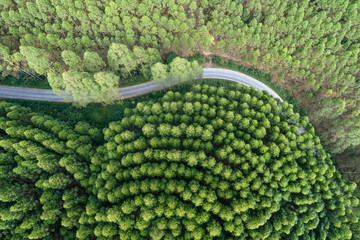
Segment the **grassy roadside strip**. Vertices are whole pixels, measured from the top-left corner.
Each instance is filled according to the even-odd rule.
[[[16,77],[9,75],[5,77],[1,76],[1,72],[0,75],[0,85],[12,86],[19,87],[33,88],[46,89],[51,89],[51,87],[48,82],[46,77],[44,76],[40,76],[36,75],[36,77],[31,77],[27,75],[23,75],[18,77]]]
[[[0,99],[0,101],[5,101],[19,104],[32,109],[32,111],[49,115],[61,121],[66,121],[73,125],[80,121],[85,121],[94,126],[102,128],[106,126],[110,122],[120,120],[123,116],[125,109],[135,107],[138,102],[147,101],[161,97],[165,91],[165,90],[154,91],[143,95],[120,100],[108,105],[103,105],[99,103],[92,103],[83,108],[78,108],[68,103],[59,102],[37,101],[17,99]],[[204,83],[216,86],[222,86],[226,87],[229,83],[228,81],[219,79],[200,79],[186,84],[173,86],[165,89],[168,90],[187,92],[192,84]]]
[[[68,122],[72,125],[74,125],[79,121],[85,121],[94,126],[101,128],[105,127],[110,122],[122,119],[125,109],[135,107],[138,102],[151,100],[162,96],[164,91],[160,90],[161,91],[154,91],[143,95],[117,101],[110,105],[105,106],[98,103],[93,103],[84,108],[77,108],[70,104],[66,103],[48,102],[14,99],[3,99],[6,101],[20,104],[25,107],[30,107],[32,111],[39,112],[49,115],[59,120]],[[174,91],[187,92],[192,85],[197,84],[206,84],[219,87],[221,86],[226,87],[234,83],[221,79],[199,79],[180,85],[176,85],[165,89]],[[260,72],[260,74],[252,69],[248,69],[237,66],[233,66],[233,70],[239,71],[238,68],[241,68],[242,72],[260,80],[261,80],[260,76],[267,81],[261,81],[275,89],[276,84],[269,82],[271,79],[267,75]],[[341,161],[344,155],[334,155],[333,159],[336,167],[343,173],[342,169],[338,164],[339,160]],[[346,179],[354,181],[358,182],[359,176],[357,175],[353,178],[349,179],[346,173],[344,173]],[[294,98],[290,95],[281,95],[285,100]],[[293,108],[298,107],[300,110],[296,101]],[[226,64],[223,67],[229,68]]]
[[[307,111],[299,106],[299,101],[295,99],[290,91],[284,89],[279,85],[273,82],[269,75],[257,69],[253,69],[238,65],[232,61],[228,61],[218,56],[212,56],[212,62],[216,64],[216,66],[233,70],[246,74],[266,84],[281,96],[285,100],[290,103],[294,105],[294,110],[304,115],[307,115]],[[22,76],[18,78],[12,76],[2,77],[0,75],[0,85],[16,86],[21,87],[36,88],[47,89],[51,89],[51,88],[47,81],[45,76],[36,77]],[[151,76],[145,76],[138,71],[135,71],[133,75],[123,79],[119,87],[127,87],[151,81]],[[201,54],[196,55],[185,58],[189,61],[197,60],[200,65],[204,65],[207,60],[205,56]],[[167,55],[165,62],[169,64],[177,55],[172,52]]]
[[[286,101],[294,106],[294,111],[299,113],[303,115],[307,115],[307,110],[301,107],[298,100],[293,96],[291,92],[285,89],[279,85],[273,82],[269,74],[267,74],[257,69],[248,68],[244,66],[238,65],[233,61],[229,61],[219,56],[212,56],[212,61],[217,67],[226,68],[232,70],[237,71],[250,76],[262,82],[268,86],[272,89],[278,94]],[[198,54],[190,57],[186,57],[187,61],[192,61],[196,60],[199,64],[203,65],[207,60],[205,56],[201,54]],[[173,59],[176,56],[172,56]]]
[[[238,65],[231,61],[227,61],[219,56],[214,56],[212,60],[218,67],[226,68],[240,72],[248,75],[266,84],[281,96],[285,100],[294,105],[294,110],[299,111],[303,114],[307,114],[304,109],[300,109],[298,100],[293,97],[291,93],[272,81],[269,75],[257,69],[253,69],[247,68],[243,66]],[[34,88],[47,89],[51,89],[51,88],[47,81],[45,76],[29,77],[31,76],[24,75],[17,78],[9,75],[10,76],[2,77],[0,75],[0,85],[14,86],[21,87]],[[132,86],[151,81],[151,76],[145,76],[138,71],[135,71],[131,76],[124,78],[118,87],[122,88]],[[205,56],[200,54],[199,54],[185,58],[189,61],[193,61],[196,60],[202,66],[207,60]],[[177,55],[173,53],[169,53],[165,61],[168,65]]]
[[[52,116],[58,120],[67,122],[72,125],[76,124],[79,121],[85,121],[94,126],[100,128],[107,126],[109,122],[121,120],[124,114],[124,110],[127,108],[131,108],[135,107],[137,103],[142,101],[146,101],[157,98],[163,94],[163,91],[154,91],[141,96],[134,97],[132,98],[119,100],[110,105],[103,105],[99,103],[92,103],[87,105],[86,107],[80,108],[77,107],[72,104],[60,102],[55,102],[37,101],[17,99],[0,99],[0,101],[5,101],[20,104],[21,106],[30,108],[33,112],[37,112]]]

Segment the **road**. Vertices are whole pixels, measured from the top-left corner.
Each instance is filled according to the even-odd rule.
[[[283,100],[278,94],[265,84],[249,76],[239,72],[226,69],[218,68],[204,68],[203,71],[203,78],[207,79],[211,78],[216,79],[222,79],[231,81],[239,83],[246,86],[253,87],[257,90],[262,90],[266,91],[275,98],[277,98],[281,100],[279,101],[284,101]]]
[[[239,83],[248,86],[253,87],[257,90],[264,90],[274,97],[280,99],[280,101],[284,101],[278,94],[265,84],[247,75],[234,71],[226,69],[218,68],[203,68],[203,78],[210,79],[222,79],[231,81]],[[0,98],[13,98],[22,99],[43,101],[47,101],[64,102],[64,98],[55,94],[50,90],[28,88],[14,87],[4,86],[0,86]],[[118,89],[118,90],[123,98],[128,98],[141,95],[159,89],[155,83],[151,81],[146,83],[128,87]],[[302,134],[306,131],[301,127],[299,130],[298,134]],[[314,155],[316,155],[316,151],[313,147]],[[351,210],[354,212],[353,207],[350,205]],[[337,183],[332,179],[333,182]]]
[[[283,101],[280,96],[265,84],[247,75],[234,71],[226,69],[218,68],[203,68],[203,78],[210,79],[222,79],[231,81],[239,83],[244,85],[253,87],[257,90],[264,90],[268,92],[275,98],[277,98]],[[16,87],[4,86],[0,86],[0,98],[11,98],[31,100],[46,101],[61,102],[65,102],[64,98],[53,93],[52,90],[40,89],[28,88]],[[155,83],[151,81],[146,83],[118,89],[119,93],[121,94],[122,98],[128,98],[141,95],[158,89],[158,87]]]

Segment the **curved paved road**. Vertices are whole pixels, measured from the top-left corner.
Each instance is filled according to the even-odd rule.
[[[269,87],[263,83],[247,75],[234,71],[226,69],[218,68],[203,68],[203,78],[223,79],[239,83],[248,86],[253,87],[257,90],[264,90],[268,92],[275,98],[279,98],[281,102],[283,99],[274,91]],[[28,88],[14,87],[4,86],[0,86],[0,98],[13,98],[33,100],[47,101],[64,102],[64,98],[55,94],[50,90]],[[152,81],[146,83],[128,87],[118,89],[118,90],[123,98],[129,98],[134,96],[138,96],[158,89],[160,88]],[[298,134],[301,134],[305,132],[304,128],[300,128]],[[315,156],[316,153],[315,149],[312,148]],[[350,206],[352,211],[354,212],[353,208],[354,207]]]
[[[280,96],[269,87],[263,83],[247,75],[234,71],[226,69],[218,68],[203,68],[203,78],[223,79],[239,83],[248,86],[253,87],[257,90],[264,90],[268,92],[275,98],[277,98],[283,101]],[[52,92],[52,90],[39,89],[29,88],[13,87],[5,86],[0,86],[0,98],[12,98],[32,100],[46,101],[65,102],[63,96],[59,96]],[[146,83],[123,88],[118,89],[119,93],[121,93],[122,98],[127,98],[142,95],[149,92],[159,89],[159,88],[155,83],[151,81]]]

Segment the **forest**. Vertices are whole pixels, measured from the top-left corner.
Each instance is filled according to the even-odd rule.
[[[356,212],[359,207],[359,199],[355,197],[356,184],[345,181],[322,146],[314,128],[307,117],[294,112],[292,104],[275,100],[266,92],[236,84],[228,88],[197,84],[184,92],[170,90],[161,94],[157,99],[139,102],[134,107],[125,109],[123,117],[111,122],[103,130],[84,121],[72,124],[6,101],[0,101],[0,239],[37,239],[221,239],[359,239],[360,228]]]
[[[108,103],[119,97],[113,90],[130,77],[140,75],[150,79],[159,79],[165,76],[178,76],[177,70],[187,69],[191,64],[185,61],[178,61],[173,64],[173,73],[165,60],[166,53],[173,52],[182,57],[201,54],[207,57],[217,55],[241,65],[258,69],[270,74],[274,82],[293,93],[307,111],[311,121],[315,126],[327,150],[334,154],[342,154],[336,159],[358,159],[360,150],[359,68],[360,34],[359,28],[360,22],[359,1],[353,0],[233,0],[116,0],[77,0],[73,1],[65,0],[5,0],[0,2],[0,71],[3,76],[12,75],[20,77],[46,75],[47,80],[54,91],[67,90],[78,101],[86,103],[90,101],[102,101]],[[350,171],[360,171],[360,161],[356,160],[355,169],[350,167]],[[195,71],[189,76],[197,75],[198,64],[193,62]],[[347,162],[341,162],[347,168]]]
[[[141,239],[145,238],[162,239],[354,239],[359,238],[357,196],[356,186],[345,179],[360,183],[360,94],[359,90],[360,4],[358,0],[80,0],[0,0],[0,84],[7,84],[15,78],[18,86],[51,87],[55,93],[69,92],[79,107],[95,102],[113,106],[112,122],[94,124],[79,113],[69,120],[48,116],[42,112],[51,110],[50,103],[37,111],[13,103],[0,102],[0,153],[0,239]],[[265,79],[282,91],[288,91],[299,104],[294,115],[292,104],[282,103],[279,108],[268,95],[239,86],[223,89],[203,86],[187,91],[173,91],[123,110],[116,88],[153,80],[163,87],[171,82],[184,83],[201,76],[203,66],[229,68],[253,73],[255,78]]]

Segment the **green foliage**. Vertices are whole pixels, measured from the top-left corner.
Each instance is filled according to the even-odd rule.
[[[169,64],[177,57],[179,56],[173,52],[171,52],[166,55],[166,59],[165,60],[166,64]]]
[[[178,57],[174,58],[168,66],[159,62],[153,65],[151,69],[152,80],[158,84],[159,86],[164,87],[170,84],[177,83],[184,83],[202,77],[202,67],[195,61],[190,62],[183,58]]]
[[[318,117],[329,119],[334,119],[341,115],[345,110],[346,104],[346,102],[340,99],[334,98],[330,99],[327,99],[321,102],[321,108],[317,114]]]
[[[26,59],[28,63],[30,68],[31,68],[39,74],[45,74],[50,66],[50,61],[49,59],[50,55],[46,50],[29,46],[21,46],[20,48],[20,52]]]
[[[66,87],[66,83],[64,83],[64,80],[61,74],[56,73],[52,72],[51,71],[48,75],[48,80],[49,84],[54,92],[56,93],[60,91]],[[76,84],[75,82],[72,84]]]
[[[115,79],[124,84],[132,81],[145,82],[149,77],[152,65],[161,61],[160,57],[170,52],[166,61],[169,65],[178,56],[190,56],[200,52],[208,55],[217,54],[241,63],[248,69],[235,67],[266,82],[272,77],[273,81],[292,91],[306,109],[328,151],[335,153],[340,153],[347,149],[358,147],[360,143],[359,104],[357,81],[359,74],[359,2],[347,0],[341,1],[225,1],[221,0],[203,1],[163,1],[160,5],[157,1],[135,2],[131,0],[119,1],[32,1],[2,1],[0,19],[0,71],[3,76],[13,75],[17,77],[26,75],[39,80],[34,73],[47,75],[49,83],[56,92],[67,89],[72,93],[74,98],[84,105],[90,101],[109,102],[116,87]],[[185,61],[178,61],[184,64],[174,64],[172,73],[180,82],[188,78],[179,72],[184,69]],[[296,106],[297,101],[286,92],[271,85],[285,99]],[[167,116],[165,121],[170,122],[180,117],[187,124],[190,120],[190,116]],[[218,61],[218,65],[234,67],[235,62]],[[222,135],[213,138],[217,142],[224,141]],[[120,68],[123,82],[112,76],[119,75]],[[222,99],[209,98],[210,103],[213,104]],[[38,227],[37,233],[41,235],[45,228]],[[261,133],[255,131],[257,140],[261,140]],[[224,149],[218,152],[227,157],[227,151]],[[247,119],[243,122],[250,127],[252,123]],[[113,51],[112,44],[122,47]],[[215,121],[215,126],[222,126],[221,121]],[[266,152],[264,148],[259,148],[258,152]],[[250,116],[250,110],[245,112],[245,116]],[[231,125],[227,124],[227,130],[233,129]],[[252,233],[253,238],[259,238],[256,233]],[[187,141],[186,145],[190,146],[193,142]],[[104,79],[108,79],[109,83],[104,84]],[[186,108],[189,113],[193,113],[190,108]],[[253,142],[255,146],[259,146],[259,142]],[[186,66],[187,72],[192,66]],[[254,69],[260,69],[268,75]],[[210,112],[210,117],[217,113]],[[93,118],[101,119],[101,115]]]
[[[13,75],[0,76],[0,82],[2,85],[15,86],[33,88],[47,89],[51,89],[48,79],[44,76],[29,75],[23,72],[19,72],[16,77],[12,76]]]
[[[117,71],[121,70],[122,74],[125,75],[130,74],[131,71],[135,69],[137,65],[135,59],[134,54],[129,50],[127,46],[123,44],[112,43],[109,48],[109,50],[107,56],[109,64],[109,65],[113,71]]]
[[[202,68],[198,63],[197,61],[190,62],[183,58],[177,57],[169,64],[169,76],[171,81],[177,83],[182,83],[187,82],[194,79],[199,78],[202,76]]]
[[[196,61],[201,65],[205,63],[205,56],[201,54],[198,54],[193,56],[187,57],[186,58],[187,60],[191,62],[194,61]]]
[[[116,87],[119,80],[119,77],[112,72],[108,71],[104,72],[96,72],[93,76],[87,72],[77,72],[72,70],[63,73],[62,76],[65,86],[65,91],[70,94],[74,101],[83,106],[84,106],[90,102],[96,102],[111,103],[115,97],[119,97],[119,93],[116,91]],[[60,77],[53,76],[50,74],[51,85],[57,87],[60,82]],[[53,88],[58,89],[60,88]]]
[[[352,239],[358,231],[358,216],[352,211],[357,211],[359,200],[354,196],[356,184],[344,181],[320,143],[308,119],[293,113],[292,105],[285,102],[280,104],[267,93],[237,84],[226,88],[195,84],[187,93],[168,91],[155,101],[138,102],[136,106],[125,110],[125,116],[110,123],[102,130],[82,121],[77,122],[74,126],[34,112],[27,108],[5,102],[0,102],[0,212],[1,228],[0,235],[2,239],[125,239],[131,238],[174,239],[207,239],[211,238],[228,239],[246,238],[257,239],[325,239]]]
[[[71,70],[79,70],[83,69],[82,64],[82,60],[77,54],[72,51],[68,50],[66,50],[61,53],[61,56],[64,62],[68,67]]]
[[[20,72],[30,75],[34,73],[61,76],[64,72],[71,71],[92,73],[113,71],[117,75],[121,75],[125,83],[132,81],[145,82],[131,76],[137,74],[149,79],[152,65],[161,61],[161,55],[168,65],[178,56],[189,57],[188,61],[196,60],[200,65],[205,61],[201,54],[208,56],[219,55],[247,67],[247,71],[266,80],[268,76],[259,73],[255,68],[271,75],[273,81],[293,93],[308,112],[323,139],[333,136],[330,142],[335,142],[339,139],[341,144],[335,148],[329,148],[329,151],[340,153],[348,147],[345,136],[352,135],[347,141],[351,147],[356,147],[360,138],[358,127],[353,120],[360,115],[357,82],[359,74],[359,2],[350,0],[334,1],[271,1],[259,0],[239,1],[231,0],[193,1],[166,1],[160,4],[156,1],[136,2],[132,0],[72,2],[63,0],[53,1],[38,1],[32,0],[25,3],[21,1],[2,1],[1,8],[0,23],[3,27],[0,31],[0,72],[5,76],[9,75],[20,76]],[[336,117],[332,116],[327,127],[322,122],[327,106],[323,105],[328,99],[337,99],[345,103],[346,109]],[[51,85],[56,90],[65,88],[65,79],[52,76],[48,80],[56,83]],[[298,101],[290,98],[288,92],[274,88],[279,94],[287,95],[287,100],[294,104]],[[348,126],[343,133],[342,126]]]
[[[168,65],[163,64],[159,62],[158,62],[151,67],[151,70],[152,80],[162,87],[166,86],[169,80]]]
[[[106,64],[96,52],[86,51],[83,56],[84,62],[86,69],[90,72],[98,72],[105,68]]]
[[[274,83],[269,74],[267,74],[257,69],[249,68],[237,64],[233,61],[228,61],[218,56],[213,56],[212,61],[218,66],[228,68],[233,70],[238,71],[253,77],[258,80],[266,84],[267,85],[277,93],[285,100],[290,103],[294,105],[295,112],[296,111],[298,111],[305,115],[306,112],[304,108],[300,108],[299,104],[299,100],[298,100],[293,96],[291,92],[286,90],[283,88],[278,84]]]

